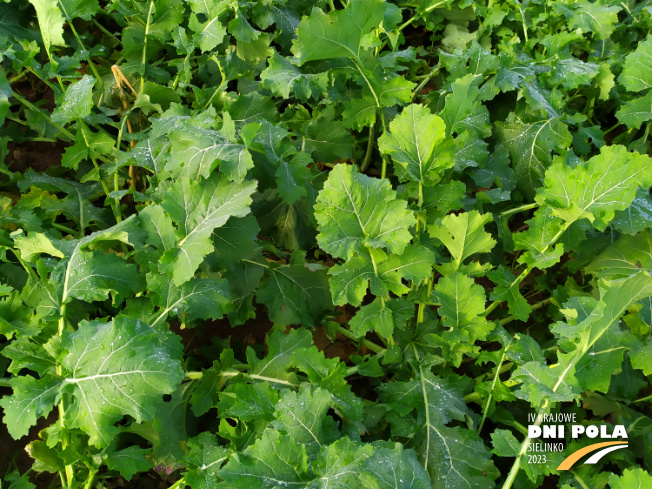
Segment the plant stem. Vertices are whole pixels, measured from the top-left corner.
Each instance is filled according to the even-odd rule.
[[[52,227],[53,227],[58,230],[61,231],[65,232],[73,236],[76,234],[76,231],[71,228],[61,224],[55,223],[57,222],[52,222]]]
[[[142,57],[141,62],[142,68],[142,72],[140,80],[140,92],[143,93],[144,89],[146,62],[147,38],[148,36],[152,11],[154,5],[154,1],[150,0],[149,8],[147,16],[145,30],[143,46]]]
[[[120,39],[103,26],[94,18],[92,20],[95,26],[103,33],[109,37],[110,37],[120,45],[122,45],[122,43]]]
[[[491,393],[495,387],[500,375],[502,364],[505,359],[507,350],[509,346],[509,342],[503,349],[503,352],[500,361],[496,367],[496,369],[491,388],[484,405],[481,419],[477,430],[478,436],[481,432],[488,413],[491,402],[493,397]]]
[[[366,152],[364,159],[360,167],[360,171],[363,172],[366,170],[370,162],[373,150],[374,138],[375,122],[369,127],[369,134]]]
[[[30,71],[26,69],[20,73],[12,77],[7,80],[10,86],[11,85],[20,80],[26,76],[29,72]]]
[[[507,210],[499,214],[500,217],[503,217],[511,215],[517,213],[533,209],[539,206],[539,204],[537,203],[529,203],[531,204],[527,204]]]
[[[61,439],[62,449],[65,450],[69,443],[68,436],[65,426],[65,408],[63,394],[61,400],[58,405],[59,422],[61,431]],[[58,336],[62,337],[65,327],[66,304],[65,303],[61,305],[59,322],[58,323]],[[72,465],[65,465],[66,485],[68,487],[72,487],[74,476]],[[58,364],[57,363],[56,370],[57,375],[62,376],[63,372],[62,365]]]
[[[411,98],[413,99],[418,95],[425,85],[430,81],[432,77],[436,76],[439,73],[440,69],[440,64],[438,63],[431,71],[419,84],[411,94]]]
[[[35,112],[39,114],[45,118],[48,122],[50,124],[61,132],[61,133],[72,141],[74,141],[74,135],[63,127],[51,121],[50,117],[46,113],[42,112],[39,108],[34,105],[15,92],[13,92],[13,97],[21,103]]]
[[[336,327],[336,331],[348,338],[358,342],[363,345],[370,350],[377,354],[387,351],[385,349],[378,345],[370,341],[365,338],[357,338],[355,335],[345,328],[339,325]]]
[[[186,486],[187,485],[185,479],[185,477],[182,477],[182,478],[175,482],[169,489],[179,489]]]
[[[104,84],[89,54],[85,59],[90,67],[96,79],[97,79],[101,86],[105,85]],[[86,52],[87,51],[71,20],[68,24],[72,31],[74,36],[82,50]],[[58,4],[61,8],[65,16],[69,17],[66,11],[64,3],[60,1]]]
[[[347,377],[352,375],[358,372],[360,365],[355,365],[355,366],[348,368],[346,373],[345,376]],[[379,359],[383,357],[386,353],[387,350],[383,349],[383,350],[376,354],[375,358]]]

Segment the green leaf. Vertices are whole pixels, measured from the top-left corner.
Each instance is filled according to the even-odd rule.
[[[454,133],[458,135],[465,131],[475,132],[485,137],[491,136],[491,126],[489,123],[489,113],[486,107],[484,107],[480,101],[480,92],[475,81],[479,78],[473,74],[467,74],[467,75],[455,81],[451,87],[451,93],[446,96],[444,109],[441,113],[441,117],[445,124],[446,132],[446,136],[450,136]]]
[[[313,471],[319,478],[306,487],[310,489],[362,489],[363,486],[359,476],[362,463],[373,455],[374,449],[370,444],[353,441],[347,437],[343,437],[321,450],[316,459],[312,464]]]
[[[146,457],[150,454],[151,450],[141,448],[137,446],[130,446],[126,448],[118,451],[109,451],[106,459],[106,463],[109,469],[119,471],[122,476],[129,482],[137,472],[144,472],[153,468],[153,463]]]
[[[218,482],[218,471],[231,454],[231,450],[225,447],[219,445],[217,436],[207,432],[202,432],[197,436],[188,440],[188,453],[185,458],[187,465],[185,479],[187,484],[194,489],[212,489]]]
[[[535,212],[534,217],[527,221],[529,227],[526,231],[515,233],[512,235],[516,249],[523,249],[528,251],[518,258],[518,262],[528,266],[543,269],[548,268],[557,263],[563,254],[564,250],[563,243],[557,243],[558,239],[564,231],[564,221],[559,217],[555,216],[552,209],[544,207]]]
[[[219,476],[236,489],[247,489],[260,486],[297,486],[306,485],[311,478],[308,468],[308,458],[304,446],[294,442],[292,436],[282,434],[272,429],[268,429],[263,432],[262,437],[242,452],[231,457],[226,465],[218,472]]]
[[[509,151],[513,161],[516,180],[529,197],[534,195],[536,189],[540,187],[546,170],[552,162],[552,151],[561,153],[572,144],[572,137],[566,125],[558,118],[554,118],[532,122],[523,122],[519,119],[510,116],[505,123],[497,122],[496,126],[498,139]]]
[[[106,300],[111,294],[116,305],[133,293],[142,289],[144,285],[144,278],[138,271],[136,265],[126,263],[124,259],[113,253],[104,253],[97,250],[90,252],[81,250],[81,244],[76,245],[69,259],[60,261],[53,271],[49,281],[61,290],[60,295],[60,305],[66,304],[73,298],[88,302]]]
[[[354,317],[349,322],[350,332],[358,338],[364,337],[366,333],[372,330],[376,332],[383,338],[387,338],[392,335],[394,328],[394,320],[392,312],[379,297],[371,303],[363,306],[356,312]]]
[[[361,465],[361,481],[365,487],[372,487],[380,489],[431,489],[432,487],[427,473],[419,462],[413,450],[405,450],[401,444],[395,443],[393,447],[389,444],[389,447],[375,448],[372,456],[363,461]]]
[[[615,25],[618,21],[618,12],[622,9],[618,6],[605,5],[609,2],[591,2],[588,0],[579,0],[573,4],[574,10],[566,9],[562,10],[568,21],[569,27],[573,29],[579,28],[584,32],[593,32],[597,39],[609,39],[616,26]]]
[[[652,475],[641,468],[637,467],[631,469],[625,469],[620,477],[612,473],[609,477],[609,482],[611,489],[626,489],[638,487],[643,488],[648,484],[652,484]]]
[[[91,113],[93,106],[92,91],[96,81],[95,77],[88,75],[84,75],[84,77],[68,86],[65,92],[63,103],[58,106],[52,113],[52,122],[65,123],[86,117]]]
[[[184,178],[177,182],[168,190],[163,192],[161,206],[178,226],[177,235],[178,242],[175,248],[167,252],[163,258],[163,263],[172,274],[174,284],[178,286],[190,279],[207,254],[214,250],[210,237],[214,229],[224,225],[231,216],[242,217],[250,212],[251,196],[256,186],[256,181],[247,181],[238,183],[230,182],[223,175],[216,173],[200,184]]]
[[[32,262],[34,258],[43,253],[60,258],[64,258],[63,253],[55,247],[50,239],[44,233],[30,233],[25,237],[20,236],[14,239],[14,247],[19,250],[21,254],[21,258],[27,262]]]
[[[275,414],[276,420],[272,423],[273,427],[281,432],[290,435],[295,445],[303,446],[307,455],[311,457],[320,451],[322,446],[331,444],[339,436],[338,427],[333,418],[327,415],[327,411],[333,406],[332,395],[327,391],[320,388],[313,389],[310,385],[303,384],[298,393],[288,390],[284,391],[277,405]]]
[[[344,305],[348,303],[356,307],[360,305],[367,292],[369,285],[369,280],[376,276],[372,264],[367,255],[363,256],[354,256],[345,263],[336,265],[330,268],[328,274],[332,276],[329,281],[334,305]]]
[[[587,272],[593,274],[597,277],[608,279],[627,278],[642,269],[652,270],[652,238],[648,232],[644,231],[635,236],[623,235],[614,243],[608,247],[593,260],[586,269]]]
[[[155,326],[166,318],[170,313],[179,318],[184,322],[199,319],[219,319],[230,309],[231,299],[228,282],[224,279],[205,279],[193,278],[179,286],[175,286],[169,276],[153,273],[149,273],[147,282],[152,303],[159,308],[152,320],[152,325]]]
[[[496,301],[507,301],[509,313],[513,315],[516,319],[523,321],[527,320],[532,310],[528,303],[520,292],[518,282],[512,272],[502,265],[496,270],[492,270],[487,273],[488,278],[496,284],[490,295],[491,300]]]
[[[638,92],[652,87],[652,37],[648,36],[647,39],[639,43],[635,51],[626,56],[622,72],[617,81],[624,86],[629,91]],[[649,105],[647,108],[649,113]]]
[[[452,256],[455,263],[454,270],[459,269],[463,261],[470,256],[477,253],[489,253],[497,243],[484,229],[485,225],[493,220],[491,214],[480,214],[477,210],[456,215],[452,214],[446,216],[441,220],[441,224],[435,224],[428,227],[428,232],[432,237],[442,241]]]
[[[30,0],[36,11],[44,45],[49,54],[51,45],[66,46],[65,40],[63,38],[63,31],[64,19],[58,6],[58,1],[54,0]]]
[[[386,7],[385,3],[379,0],[351,0],[345,9],[332,11],[327,15],[320,9],[315,8],[309,17],[303,19],[297,29],[297,39],[293,44],[292,51],[300,60],[301,64],[311,61],[338,58],[350,58],[359,60],[363,49],[363,37],[373,29],[379,26],[383,19]]]
[[[616,212],[612,224],[617,231],[631,235],[636,234],[647,228],[652,227],[652,197],[648,191],[642,189],[638,189],[635,198],[631,204],[626,210]]]
[[[53,376],[47,376],[39,380],[27,375],[14,377],[9,381],[13,391],[12,395],[5,395],[0,401],[0,405],[4,410],[4,422],[9,433],[14,439],[18,439],[28,434],[29,428],[35,425],[39,418],[48,415],[53,408],[60,391],[61,379]]]
[[[61,0],[59,1],[66,19],[69,20],[76,18],[82,18],[87,21],[90,21],[92,16],[100,11],[100,6],[98,0]]]
[[[321,248],[336,257],[351,258],[353,254],[369,247],[378,248],[384,247],[396,254],[401,254],[412,237],[408,229],[415,223],[413,213],[406,209],[407,202],[396,198],[396,194],[387,180],[379,180],[356,172],[353,166],[341,164],[336,166],[330,173],[328,179],[318,197],[315,207],[315,214],[320,230],[317,240]]]
[[[196,127],[191,124],[185,124],[169,133],[170,145],[170,161],[164,168],[173,175],[192,180],[196,180],[201,176],[207,179],[213,174],[215,168],[219,166],[221,172],[231,180],[240,183],[246,175],[248,170],[254,166],[251,155],[245,145],[229,140],[223,132]]]
[[[435,149],[446,138],[446,126],[441,118],[432,114],[425,106],[413,104],[403,109],[402,113],[389,124],[389,132],[385,132],[378,140],[379,148],[382,153],[391,155],[397,174],[402,181],[411,181],[418,182],[424,185],[434,185],[441,179],[440,174],[445,170],[453,166],[453,161],[447,158],[436,158]]]
[[[589,217],[593,222],[593,226],[602,231],[613,218],[616,211],[626,210],[634,199],[638,188],[652,186],[652,174],[649,170],[651,157],[629,152],[622,145],[602,146],[599,154],[584,163],[571,168],[558,161],[546,171],[545,186],[536,196],[536,202],[552,207],[555,213],[570,223],[580,217]]]
[[[444,326],[454,329],[481,329],[487,325],[486,320],[482,316],[485,311],[485,305],[486,299],[484,289],[467,276],[455,271],[452,275],[447,275],[440,279],[433,291],[433,296],[440,306],[438,312],[443,321]]]
[[[304,348],[309,348],[313,343],[311,333],[306,329],[292,329],[286,334],[280,331],[276,331],[268,335],[266,341],[268,349],[268,353],[264,359],[258,359],[251,348],[247,348],[247,360],[251,367],[250,372],[258,376],[269,377],[271,381],[278,379],[289,381],[296,379],[296,374],[287,371],[292,365],[292,356],[297,349]]]
[[[308,263],[297,257],[289,265],[281,266],[270,265],[268,270],[269,276],[263,280],[257,294],[257,301],[267,306],[270,318],[277,326],[287,326],[291,324],[302,324],[310,327],[318,324],[325,313],[332,309],[328,285],[327,270],[323,265]]]
[[[326,91],[329,81],[328,73],[325,72],[316,74],[304,73],[292,63],[290,59],[282,57],[275,50],[273,54],[268,60],[268,66],[260,75],[263,87],[267,88],[276,96],[288,99],[292,92],[299,100],[306,101],[312,97],[316,98]]]
[[[631,100],[624,103],[616,113],[618,120],[630,128],[640,129],[641,125],[645,122],[652,120],[652,91],[648,91],[646,95]]]
[[[138,422],[155,418],[156,410],[163,402],[163,395],[172,393],[184,377],[180,363],[182,347],[178,336],[159,332],[139,321],[119,315],[110,323],[90,322],[82,323],[77,331],[70,333],[65,331],[59,348],[59,360],[63,368],[63,390],[73,396],[75,401],[67,406],[66,419],[68,426],[84,430],[90,437],[89,442],[97,447],[107,446],[119,430],[114,424],[127,414]]]

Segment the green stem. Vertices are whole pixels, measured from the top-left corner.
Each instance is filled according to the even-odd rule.
[[[250,263],[257,266],[267,269],[269,269],[269,266],[266,265],[259,262],[247,259],[242,259],[239,261]]]
[[[94,17],[92,20],[95,26],[103,33],[107,36],[110,37],[120,45],[122,45],[122,44],[121,40],[112,33],[98,22]]]
[[[21,257],[16,250],[12,249],[11,250],[17,259],[18,261],[28,274],[31,278],[37,281],[38,277],[32,268],[27,265],[27,264]]]
[[[431,71],[419,84],[411,94],[411,98],[414,99],[431,79],[439,73],[440,69],[440,64],[437,64]]]
[[[426,388],[423,367],[420,361],[419,355],[416,346],[412,343],[413,350],[419,367],[420,380],[425,407],[426,425],[426,446],[425,453],[430,453],[430,442],[431,430],[428,428],[431,426],[430,415],[430,405]],[[427,472],[428,466],[428,459],[426,456],[424,463],[424,467]]]
[[[382,179],[386,178],[387,166],[387,160],[388,156],[386,154],[382,154],[382,158],[381,177]],[[386,132],[387,128],[385,117],[383,112],[381,109],[380,114],[380,118],[382,129],[383,134]]]
[[[531,440],[527,435],[522,443],[519,451],[508,475],[501,489],[510,489],[517,475],[520,468],[520,461],[522,457],[527,451],[531,442]],[[537,416],[537,420],[534,425],[538,427],[542,424],[543,418],[545,416],[539,415],[541,416]],[[548,414],[548,402],[546,401],[542,407],[542,414]]]
[[[259,380],[272,383],[276,383],[293,387],[299,387],[299,384],[298,384],[281,379],[242,372],[234,368],[234,369],[225,370],[220,372],[219,375],[226,378],[233,377],[240,375],[255,380]],[[185,380],[197,380],[203,378],[203,372],[193,371],[185,372]]]
[[[20,80],[26,76],[29,72],[29,70],[25,70],[20,73],[8,79],[9,86],[16,82]]]
[[[478,436],[481,432],[484,424],[490,407],[491,401],[493,397],[491,393],[495,387],[499,379],[500,374],[503,361],[505,360],[507,348],[509,347],[509,343],[503,348],[503,352],[500,361],[496,367],[496,369],[491,388],[484,405],[481,419],[477,430]]]
[[[150,0],[150,3],[146,21],[145,31],[143,45],[142,57],[141,62],[142,68],[142,72],[140,80],[140,88],[139,92],[142,93],[144,90],[145,75],[146,65],[146,59],[147,41],[150,25],[152,10],[154,5],[154,1]]]
[[[53,227],[58,230],[61,231],[65,232],[73,236],[76,234],[76,231],[69,227],[55,222],[52,222],[52,227]]]
[[[175,482],[169,489],[181,489],[181,488],[186,486],[187,485],[186,482],[185,477],[182,477],[182,478]]]
[[[65,410],[64,397],[63,394],[61,400],[58,405],[59,422],[61,431],[61,439],[62,449],[65,450],[69,443],[68,435],[65,426]],[[66,304],[65,303],[61,305],[59,322],[58,323],[58,336],[62,337],[65,327]],[[72,487],[74,479],[74,474],[72,465],[65,465],[66,487]],[[58,364],[56,367],[56,372],[60,377],[63,373],[62,365]]]
[[[378,345],[370,341],[365,338],[357,338],[355,335],[345,328],[339,325],[336,327],[336,331],[348,338],[358,342],[366,347],[370,350],[377,354],[385,351],[385,349]]]
[[[371,156],[373,151],[374,138],[375,122],[369,127],[369,134],[366,152],[364,159],[360,167],[360,171],[363,172],[366,170],[371,160]]]
[[[539,206],[539,204],[537,203],[531,203],[529,204],[521,205],[521,206],[506,210],[499,214],[500,217],[503,217],[511,215],[517,213],[533,209]]]
[[[13,92],[13,97],[21,103],[27,107],[43,116],[48,122],[50,124],[58,130],[65,136],[72,141],[74,141],[74,135],[69,131],[63,127],[51,121],[50,117],[45,113],[39,109],[34,105],[15,92]]]
[[[330,11],[335,11],[336,9],[334,5],[334,4],[333,0],[328,0]]]
[[[104,84],[89,54],[85,59],[90,67],[96,79],[97,79],[101,86],[105,85]],[[69,21],[68,24],[73,34],[79,45],[83,51],[88,52],[85,47],[81,39],[76,30],[72,21]],[[66,11],[65,6],[63,2],[59,1],[58,3],[63,12],[66,17],[70,17],[69,16]]]
[[[357,373],[361,365],[355,365],[355,366],[348,368],[346,373],[345,376],[347,377]],[[375,358],[379,359],[383,357],[386,353],[387,350],[383,349],[383,350],[377,353],[375,357]]]

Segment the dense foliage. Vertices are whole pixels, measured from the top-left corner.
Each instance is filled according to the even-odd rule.
[[[451,489],[652,487],[652,387],[652,221],[650,135],[652,120],[652,5],[651,1],[457,0],[262,0],[257,2],[216,0],[13,0],[0,3],[0,321],[4,423],[14,439],[28,436],[33,471],[53,473],[54,487],[146,487],[148,474],[179,488],[444,488]],[[528,414],[575,413],[581,423],[625,425],[630,448],[563,473],[554,470],[566,455],[592,440],[577,440],[542,460],[529,458]],[[254,324],[262,318],[274,323],[264,342],[243,348],[209,332],[223,316],[233,326]],[[314,339],[322,334],[355,345],[358,354],[330,358]],[[40,148],[58,164],[36,171],[20,160],[25,148]],[[30,488],[32,474],[2,473],[11,488]]]

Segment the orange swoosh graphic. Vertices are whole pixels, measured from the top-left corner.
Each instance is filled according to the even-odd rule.
[[[621,444],[627,445],[628,442],[618,441],[612,442],[605,442],[593,444],[580,449],[573,453],[569,456],[555,469],[561,471],[570,469],[577,461],[585,455],[601,448],[614,445]]]

